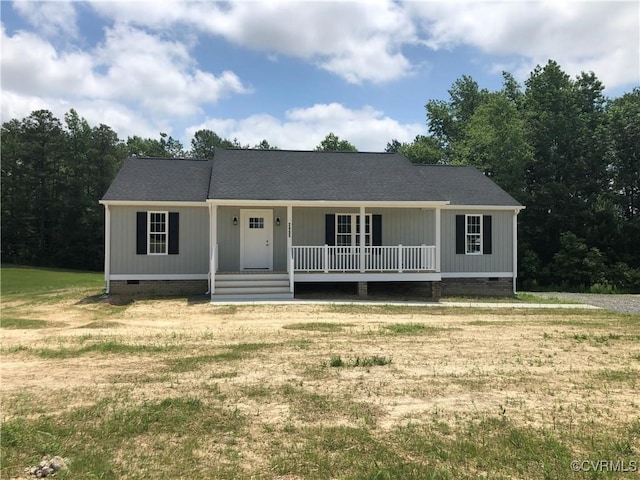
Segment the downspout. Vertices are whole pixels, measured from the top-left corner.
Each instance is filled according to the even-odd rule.
[[[108,204],[105,204],[105,248],[104,263],[105,285],[105,296],[110,294],[110,229],[110,209]]]

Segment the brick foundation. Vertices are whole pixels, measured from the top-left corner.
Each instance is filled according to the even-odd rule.
[[[453,296],[487,296],[504,297],[513,296],[513,282],[512,278],[506,277],[498,278],[443,278],[440,284],[442,297]]]
[[[198,295],[205,294],[208,289],[208,280],[140,280],[139,283],[135,284],[125,280],[112,280],[110,283],[110,293],[118,295]]]
[[[440,296],[440,282],[417,282],[369,282],[369,293],[371,297],[382,296],[387,296],[398,297],[398,299],[413,300],[419,301],[426,300],[439,300]]]
[[[358,295],[361,296],[367,296],[368,294],[368,284],[366,281],[362,281],[357,283],[357,287]]]

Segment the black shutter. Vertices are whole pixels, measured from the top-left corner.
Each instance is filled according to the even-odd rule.
[[[136,212],[136,254],[147,254],[147,212]]]
[[[372,246],[382,246],[382,232],[381,215],[372,215]]]
[[[325,244],[331,246],[335,246],[335,214],[326,214],[325,219]]]
[[[169,214],[168,237],[168,254],[179,254],[179,212],[170,212]]]
[[[466,234],[465,229],[465,215],[456,215],[456,254],[465,254],[465,238]]]
[[[481,218],[483,218],[483,254],[492,254],[492,217],[489,215],[485,215]]]

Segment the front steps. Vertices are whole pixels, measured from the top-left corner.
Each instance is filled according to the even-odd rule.
[[[289,277],[287,273],[274,273],[252,272],[250,273],[235,273],[231,274],[219,273],[215,276],[214,292],[211,299],[212,302],[236,301],[284,300],[289,299],[293,299],[293,293],[290,292]]]

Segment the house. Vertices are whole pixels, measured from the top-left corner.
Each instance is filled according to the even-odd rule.
[[[296,284],[303,282],[355,282],[360,294],[366,294],[369,282],[423,282],[425,296],[470,295],[513,295],[517,274],[517,215],[524,207],[473,166],[413,165],[401,154],[303,151],[218,149],[212,160],[144,158],[127,159],[100,203],[105,206],[105,276],[107,293],[210,293],[212,300],[293,298]]]

